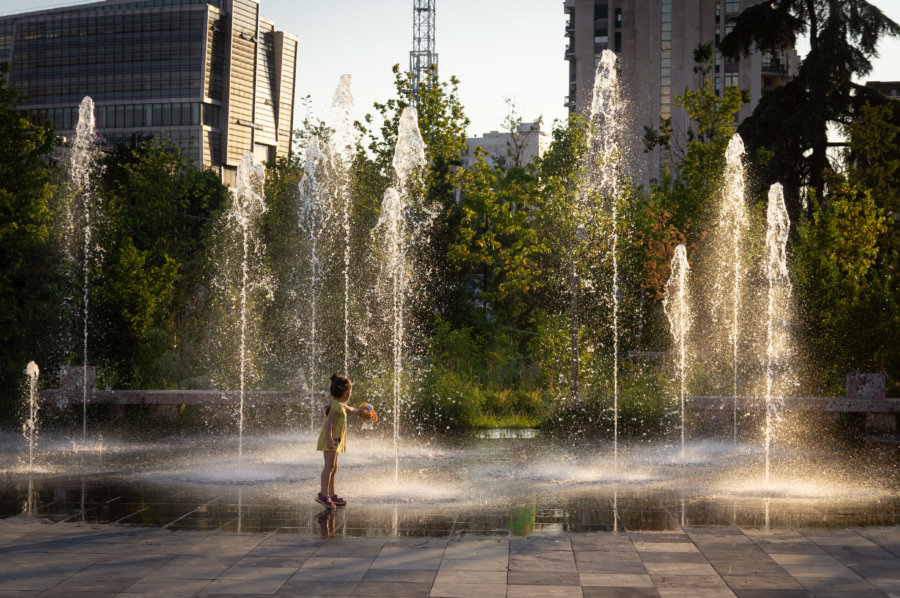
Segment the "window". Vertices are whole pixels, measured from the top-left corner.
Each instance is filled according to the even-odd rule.
[[[672,23],[672,0],[661,0],[660,6],[661,26],[660,39],[661,43],[660,50],[660,115],[661,119],[665,119],[669,117],[671,112],[671,51],[672,33],[671,29]]]

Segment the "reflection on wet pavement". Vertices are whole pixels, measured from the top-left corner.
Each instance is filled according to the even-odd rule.
[[[35,473],[20,465],[13,436],[0,437],[0,517],[27,513],[52,521],[111,523],[181,530],[296,533],[347,536],[421,536],[520,535],[599,531],[661,531],[693,526],[737,526],[754,528],[879,526],[900,524],[896,447],[865,447],[863,457],[845,453],[830,460],[822,451],[781,453],[773,481],[767,487],[761,479],[761,455],[755,447],[708,442],[691,443],[683,456],[672,447],[636,445],[621,451],[618,471],[612,467],[608,446],[584,444],[574,447],[533,438],[469,438],[410,447],[401,459],[400,486],[394,486],[392,448],[374,438],[354,438],[348,453],[342,457],[336,483],[351,505],[323,519],[321,508],[312,501],[321,467],[311,436],[287,434],[246,439],[244,460],[236,460],[232,438],[173,439],[154,442],[103,442],[81,449],[65,439],[44,438]]]

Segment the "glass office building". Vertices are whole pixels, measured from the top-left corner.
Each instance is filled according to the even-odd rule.
[[[274,23],[261,17],[259,0],[106,0],[106,1],[0,17],[0,61],[11,64],[10,81],[27,97],[21,108],[29,111],[36,122],[52,121],[61,136],[74,135],[80,101],[87,95],[95,101],[98,133],[104,145],[131,144],[149,136],[162,138],[181,148],[199,167],[216,169],[229,184],[244,153],[252,151],[258,162],[290,153],[298,38],[275,29]]]

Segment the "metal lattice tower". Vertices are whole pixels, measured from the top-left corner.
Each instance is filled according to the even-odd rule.
[[[414,104],[417,104],[420,85],[429,85],[428,71],[432,65],[436,66],[438,62],[438,56],[435,50],[435,0],[414,0],[413,17],[413,49],[410,53],[410,65],[409,69],[413,77],[411,93]]]

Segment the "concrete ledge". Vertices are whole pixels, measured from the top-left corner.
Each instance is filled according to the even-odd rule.
[[[784,410],[791,411],[837,412],[858,413],[900,413],[900,399],[893,398],[887,399],[849,399],[837,397],[785,397],[778,400],[783,404]],[[687,407],[697,410],[723,410],[732,409],[734,402],[734,398],[730,396],[692,396],[686,398]],[[765,397],[737,397],[737,403],[738,409],[746,411],[763,411],[766,407]]]
[[[97,405],[231,405],[238,403],[240,396],[239,391],[187,390],[154,391],[139,390],[88,391],[88,404]],[[287,406],[303,404],[309,401],[309,394],[287,391],[245,391],[244,400],[255,405],[280,405]],[[80,405],[83,399],[81,394],[66,390],[47,390],[40,393],[43,398],[58,405]],[[316,393],[316,399],[320,399],[324,393]]]

